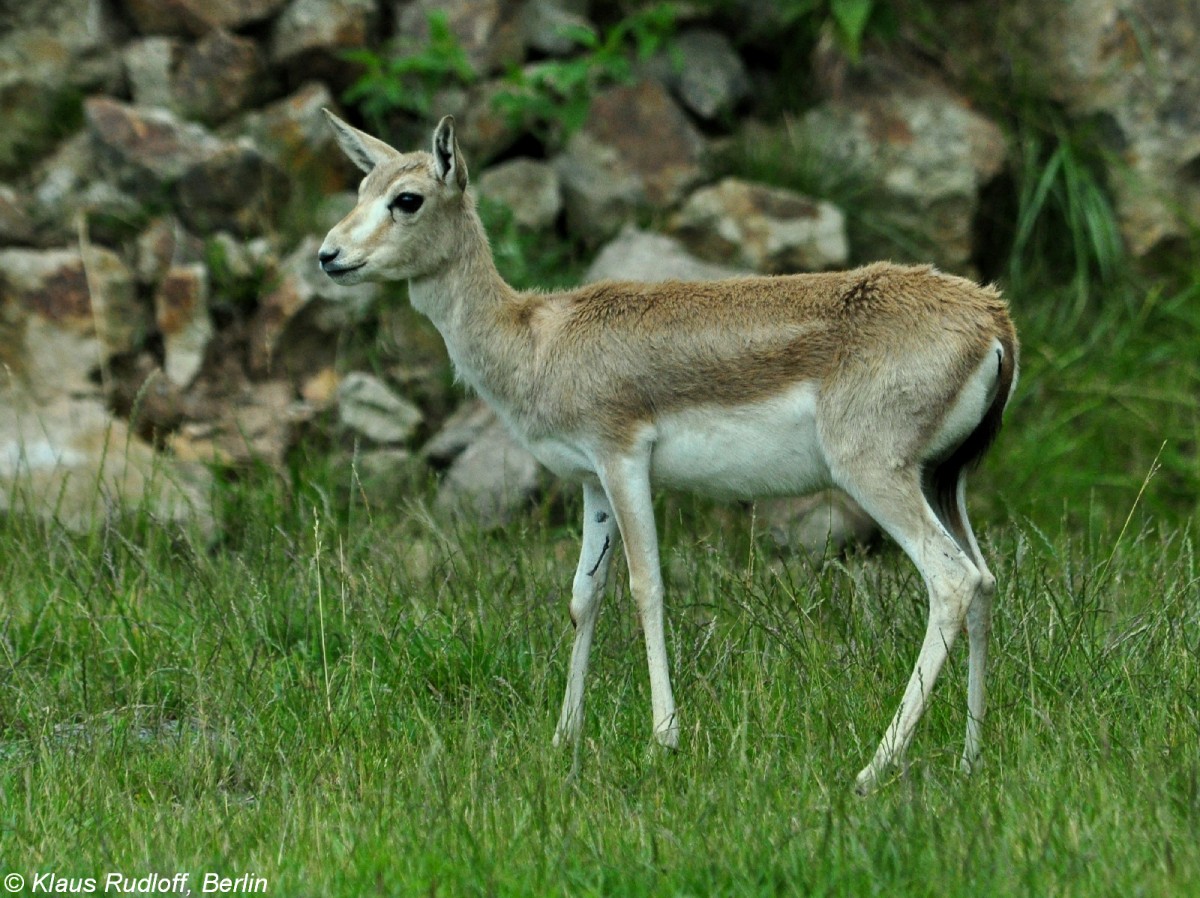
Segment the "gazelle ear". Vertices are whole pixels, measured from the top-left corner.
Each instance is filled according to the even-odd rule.
[[[322,108],[333,130],[339,145],[350,160],[365,173],[369,173],[378,165],[399,155],[399,152],[384,142],[365,133],[349,125],[327,109]]]
[[[444,184],[456,183],[460,190],[465,190],[468,182],[467,169],[455,137],[455,123],[452,115],[446,115],[439,123],[433,134],[433,151],[436,175]]]

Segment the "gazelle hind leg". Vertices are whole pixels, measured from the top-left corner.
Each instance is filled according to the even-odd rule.
[[[982,732],[986,710],[986,680],[993,600],[996,589],[996,579],[986,564],[968,519],[965,501],[965,472],[960,474],[956,495],[958,518],[961,525],[960,543],[964,540],[981,577],[979,587],[968,611],[966,621],[969,649],[968,684],[968,711],[964,749],[960,764],[963,774],[970,774],[977,765],[981,754]]]
[[[929,595],[929,614],[925,635],[916,661],[899,706],[870,763],[857,775],[856,790],[863,794],[874,788],[888,769],[904,755],[939,674],[964,622],[967,612],[980,588],[981,574],[974,561],[945,528],[922,492],[920,472],[910,467],[858,475],[843,486],[904,550],[923,576]]]
[[[582,731],[585,682],[594,630],[611,560],[617,549],[617,525],[609,502],[599,483],[592,482],[583,484],[584,510],[581,552],[573,583],[570,610],[576,628],[562,710],[554,736],[554,745],[561,745],[565,740],[577,745]]]

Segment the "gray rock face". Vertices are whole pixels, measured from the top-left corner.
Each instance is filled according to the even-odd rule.
[[[749,96],[751,85],[745,66],[727,38],[719,32],[706,29],[691,29],[680,34],[674,45],[674,55],[665,62],[667,82],[687,109],[703,119],[711,121],[723,119],[731,115],[740,103]]]
[[[950,271],[968,271],[972,250],[972,229],[979,202],[980,189],[1002,171],[1006,153],[1003,136],[996,125],[973,110],[965,100],[940,84],[883,70],[869,74],[864,82],[851,86],[840,98],[824,103],[803,116],[801,125],[804,144],[829,165],[855,172],[867,182],[875,198],[872,208],[883,227],[859,234],[864,253],[873,258],[909,259],[915,254],[905,241],[918,243],[917,261],[933,261]]]
[[[686,245],[702,257],[720,262],[737,264],[759,272],[772,274],[822,270],[843,267],[847,262],[849,250],[844,215],[830,203],[813,200],[795,192],[727,177],[715,185],[693,193],[672,221],[672,229]]]
[[[594,245],[613,235],[640,208],[669,208],[681,200],[688,189],[703,179],[704,140],[659,82],[646,80],[633,85],[613,88],[595,96],[584,128],[572,137],[555,164],[562,181],[569,226]]]
[[[322,78],[344,85],[352,78],[353,68],[341,58],[343,52],[372,45],[378,23],[378,5],[372,0],[292,0],[273,23],[269,43],[269,57],[272,63],[297,78]]]
[[[342,425],[377,444],[405,444],[413,435],[424,419],[420,409],[399,395],[375,376],[362,372],[352,372],[343,378],[338,388],[337,397],[339,420]]]
[[[1169,251],[1190,241],[1200,217],[1200,67],[1195,64],[1200,37],[1200,8],[1194,1],[1134,3],[1111,0],[1075,0],[1069,3],[1048,3],[1023,0],[997,5],[976,0],[949,9],[949,25],[963,36],[961,53],[947,54],[946,64],[962,77],[977,77],[985,71],[1000,83],[1017,71],[1035,91],[1045,91],[1078,122],[1094,124],[1095,139],[1128,169],[1109,178],[1125,243],[1135,256],[1148,256],[1160,247]]]
[[[526,507],[541,485],[544,474],[534,457],[512,437],[505,426],[489,411],[493,418],[454,461],[446,473],[435,504],[441,511],[467,516],[472,524],[483,529],[491,529],[508,523],[517,512]]]
[[[233,30],[267,19],[281,10],[290,0],[118,0],[140,33],[150,35],[202,36],[215,28],[227,28]]]
[[[517,158],[487,169],[476,183],[479,194],[483,197],[500,203],[510,209],[517,224],[535,230],[552,227],[563,207],[561,185],[556,171],[550,164],[527,158]]]
[[[711,280],[744,275],[750,273],[744,269],[707,262],[690,254],[678,240],[666,235],[644,231],[629,224],[618,236],[603,247],[585,274],[584,280],[589,283],[607,279],[655,282],[670,280]]]

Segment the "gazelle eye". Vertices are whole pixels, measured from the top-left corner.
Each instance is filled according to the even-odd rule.
[[[407,192],[403,192],[396,196],[389,205],[390,210],[398,210],[406,214],[413,214],[421,207],[424,201],[424,197],[418,194]]]

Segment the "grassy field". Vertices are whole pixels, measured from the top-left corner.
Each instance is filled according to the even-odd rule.
[[[752,532],[750,513],[672,498],[661,505],[673,674],[684,728],[680,751],[668,756],[652,746],[644,655],[631,599],[619,584],[601,613],[578,776],[569,753],[550,747],[572,635],[565,605],[577,547],[575,503],[549,504],[501,533],[479,534],[430,515],[431,485],[398,503],[367,502],[352,487],[352,472],[315,464],[295,485],[264,474],[220,488],[221,539],[215,546],[135,516],[79,535],[17,515],[0,517],[0,875],[75,877],[143,876],[189,872],[194,895],[207,875],[265,878],[268,895],[1200,895],[1200,580],[1195,525],[1200,505],[1200,290],[1180,290],[1111,303],[1085,323],[1063,321],[1052,296],[1013,299],[1025,345],[1023,382],[998,447],[972,484],[978,529],[999,581],[985,768],[969,781],[955,772],[965,724],[965,644],[955,651],[902,772],[865,800],[851,786],[893,711],[923,634],[926,596],[913,568],[894,547],[817,564],[778,555]]]

